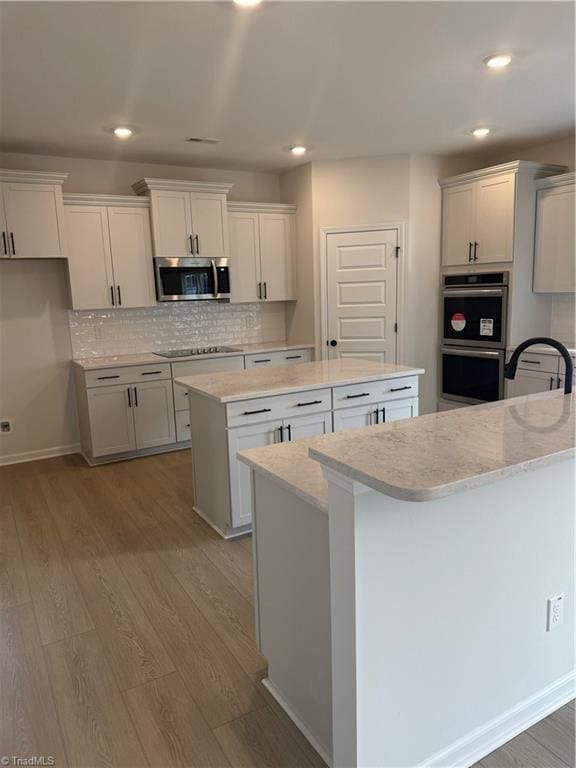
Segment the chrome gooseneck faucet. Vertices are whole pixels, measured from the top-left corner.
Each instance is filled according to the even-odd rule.
[[[512,380],[515,378],[519,357],[528,347],[535,345],[547,345],[552,347],[559,351],[565,362],[565,372],[564,393],[569,395],[572,391],[573,371],[573,363],[570,355],[566,347],[561,343],[554,339],[547,337],[535,337],[523,341],[514,351],[509,361],[505,366],[504,371],[505,378]]]

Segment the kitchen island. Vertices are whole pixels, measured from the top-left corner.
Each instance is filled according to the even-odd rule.
[[[337,359],[233,372],[207,374],[176,378],[175,383],[187,389],[189,398],[194,496],[194,509],[224,537],[243,534],[251,530],[252,494],[249,470],[236,459],[239,451],[347,429],[351,427],[375,424],[418,416],[418,377],[425,372],[421,369],[350,359]]]
[[[256,625],[258,646],[268,661],[268,677],[263,683],[333,768],[424,766],[469,766],[574,697],[574,515],[575,399],[557,391],[406,420],[247,452],[239,457],[253,472]]]

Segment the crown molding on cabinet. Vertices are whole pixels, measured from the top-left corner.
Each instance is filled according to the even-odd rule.
[[[228,202],[227,208],[229,213],[274,213],[293,214],[297,212],[297,205],[278,203],[246,202]]]
[[[0,169],[0,182],[38,183],[58,185],[63,185],[69,175],[68,173],[62,173],[35,171],[26,171],[6,169]]]
[[[472,182],[484,177],[510,173],[520,173],[527,174],[533,177],[538,177],[562,174],[568,169],[565,166],[546,164],[520,160],[480,169],[466,173],[438,180],[439,184],[443,188],[468,182]]]
[[[192,192],[207,192],[217,194],[223,194],[227,195],[234,185],[232,183],[210,182],[198,182],[183,180],[144,178],[131,185],[137,195],[145,195],[152,191],[161,190]]]
[[[560,187],[574,184],[576,179],[576,173],[571,172],[568,173],[551,176],[541,179],[536,182],[536,187],[538,190],[542,189]]]
[[[148,197],[128,196],[121,196],[100,194],[78,193],[64,193],[63,200],[65,205],[105,206],[114,207],[125,207],[150,208],[150,201]]]

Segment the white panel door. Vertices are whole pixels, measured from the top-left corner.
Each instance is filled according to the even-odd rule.
[[[192,229],[195,240],[194,246],[196,255],[213,258],[228,257],[228,237],[227,204],[226,195],[211,193],[190,193],[192,221]]]
[[[377,362],[396,363],[397,268],[396,248],[398,244],[398,229],[386,229],[382,230],[332,234],[327,235],[327,311],[328,357],[349,357],[373,360]]]
[[[62,225],[61,190],[58,185],[5,182],[3,186],[4,204],[12,255],[24,258],[47,258],[64,256]]]
[[[149,211],[145,208],[109,207],[108,211],[110,238],[115,282],[117,294],[117,305],[123,307],[135,307],[156,306],[154,283]]]
[[[477,263],[500,262],[508,262],[513,260],[514,209],[515,201],[515,173],[486,178],[476,182],[476,187],[474,240],[477,244],[475,254]]]
[[[575,229],[575,188],[573,184],[555,188],[538,191],[534,277],[534,292],[576,293],[575,268],[576,264]]]
[[[370,426],[377,423],[377,410],[378,406],[375,403],[370,405],[358,406],[351,408],[339,410],[333,412],[333,424],[334,432],[363,427]]]
[[[65,221],[67,234],[69,271],[72,297],[72,305],[74,309],[97,309],[115,306],[116,299],[115,294],[107,211],[105,207],[80,205],[82,206],[65,206]]]
[[[290,300],[295,298],[295,293],[293,267],[294,216],[290,214],[262,213],[259,216],[261,277],[263,294],[262,298],[275,301]]]
[[[260,248],[259,217],[257,213],[245,212],[232,212],[228,217],[230,240],[231,302],[257,302],[260,298],[259,287],[261,283],[260,270]]]
[[[92,441],[92,456],[97,457],[128,452],[136,449],[132,396],[130,388],[124,385],[100,387],[88,390],[87,395],[91,437]]]
[[[281,420],[264,424],[228,429],[228,436],[229,468],[231,499],[231,527],[238,527],[251,523],[252,495],[250,472],[248,467],[240,462],[236,457],[239,451],[275,444],[280,441],[280,434]]]
[[[192,241],[192,229],[190,192],[181,191],[153,190],[151,194],[151,214],[155,256],[166,257],[190,256],[193,252]]]
[[[174,415],[174,404],[171,380],[162,380],[158,381],[150,381],[133,386],[133,407],[137,449],[144,449],[174,443],[176,439]]]
[[[321,413],[297,417],[284,420],[284,440],[288,439],[292,441],[324,434],[332,432],[332,413]]]
[[[469,183],[447,188],[443,192],[442,259],[443,266],[470,264],[472,257],[472,245],[474,238],[475,183]]]
[[[414,417],[418,415],[418,399],[408,399],[402,400],[384,402],[379,404],[380,411],[382,415],[380,421],[386,423]]]

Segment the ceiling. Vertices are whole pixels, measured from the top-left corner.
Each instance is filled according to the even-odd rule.
[[[454,154],[491,152],[510,145],[533,144],[570,132],[574,121],[574,5],[570,2],[265,2],[257,8],[246,11],[228,2],[9,2],[0,4],[0,148],[9,151],[217,167],[278,170],[311,160],[411,152]],[[488,53],[501,50],[513,52],[514,60],[506,71],[489,72],[481,62]],[[121,123],[139,128],[139,133],[122,143],[105,130]],[[299,142],[315,147],[304,159],[292,157],[285,147]],[[471,127],[489,125],[493,133],[482,142],[468,135]],[[222,139],[218,145],[200,146],[185,142],[190,135]]]

